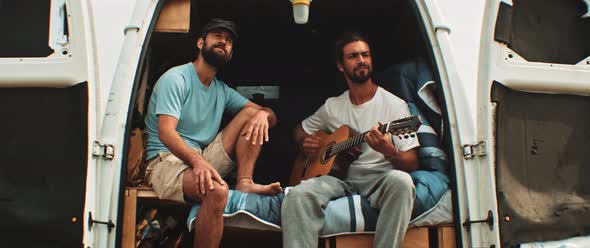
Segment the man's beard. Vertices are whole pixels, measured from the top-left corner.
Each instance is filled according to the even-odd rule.
[[[215,46],[213,45],[209,47],[208,48],[207,43],[204,43],[202,53],[203,59],[204,57],[205,62],[214,67],[218,70],[220,69],[229,62],[230,58],[229,54],[227,52],[223,46]],[[225,51],[225,53],[223,54],[219,54],[212,50],[216,47],[220,47],[219,48]]]
[[[354,83],[359,84],[363,84],[365,83],[371,78],[372,74],[372,70],[371,66],[365,63],[362,64],[358,65],[351,71],[347,70],[345,70],[345,72],[347,77]],[[366,74],[364,71],[359,71],[362,69],[366,69],[367,70]]]

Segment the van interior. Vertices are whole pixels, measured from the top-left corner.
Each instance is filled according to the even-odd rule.
[[[347,89],[342,73],[337,69],[333,52],[333,46],[336,36],[344,31],[359,31],[370,38],[373,55],[374,78],[386,89],[391,89],[391,84],[380,83],[381,72],[386,71],[389,66],[411,59],[424,58],[435,72],[429,43],[423,30],[423,25],[413,2],[404,0],[387,1],[369,0],[360,2],[353,0],[331,0],[313,1],[310,7],[308,24],[295,24],[290,1],[270,1],[190,0],[190,22],[182,30],[156,27],[148,36],[147,48],[142,57],[141,77],[136,83],[129,129],[142,128],[151,90],[161,75],[172,67],[195,60],[197,52],[196,42],[202,25],[212,18],[218,17],[235,21],[238,26],[238,41],[231,61],[216,76],[233,88],[252,87],[260,91],[249,99],[255,102],[273,109],[278,119],[278,125],[269,131],[270,140],[263,148],[254,173],[254,181],[261,183],[270,183],[278,181],[284,186],[288,185],[291,169],[297,150],[292,138],[293,129],[304,119],[320,107],[328,97],[339,95]],[[231,241],[224,236],[224,245],[231,246]],[[225,116],[222,125],[230,120],[231,116]],[[169,1],[181,5],[188,1]],[[162,18],[170,14],[159,12]],[[442,93],[438,92],[439,99],[443,100]],[[270,247],[277,247],[277,243],[271,243]],[[280,244],[280,237],[273,239]],[[450,141],[446,139],[445,144],[449,145]],[[263,89],[274,89],[269,92]]]
[[[337,96],[347,89],[343,76],[337,69],[333,55],[333,44],[337,34],[346,30],[358,30],[367,35],[372,42],[374,72],[376,76],[389,66],[416,57],[428,58],[430,49],[424,37],[414,9],[407,1],[367,1],[360,5],[355,1],[321,1],[313,2],[310,9],[309,22],[304,25],[294,24],[290,2],[268,1],[249,1],[236,3],[235,1],[192,1],[191,12],[191,31],[186,33],[168,32],[153,32],[149,41],[149,48],[145,58],[144,68],[147,72],[142,83],[147,83],[146,94],[135,107],[142,118],[147,110],[150,91],[160,76],[171,67],[193,61],[197,55],[196,39],[200,30],[200,25],[215,17],[220,17],[233,20],[238,24],[239,40],[232,59],[216,76],[233,88],[248,86],[277,89],[279,97],[264,98],[264,88],[251,100],[273,109],[279,121],[277,126],[270,130],[270,142],[264,147],[256,168],[255,179],[261,182],[279,181],[286,185],[291,166],[296,150],[292,140],[292,131],[300,122],[319,108],[328,97]],[[245,9],[256,10],[256,15],[252,16]],[[142,125],[142,121],[135,116],[136,125]],[[388,84],[381,87],[388,88]]]

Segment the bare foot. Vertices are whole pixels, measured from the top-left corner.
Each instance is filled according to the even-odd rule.
[[[282,192],[282,189],[280,185],[280,182],[277,182],[265,185],[259,184],[254,183],[252,180],[242,180],[236,185],[235,189],[242,192],[249,193],[253,193],[267,195],[275,195]]]

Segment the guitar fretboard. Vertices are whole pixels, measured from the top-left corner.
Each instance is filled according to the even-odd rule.
[[[345,151],[355,146],[364,142],[365,142],[366,135],[371,131],[367,131],[365,132],[351,137],[344,141],[332,146],[333,147],[329,155],[330,156],[336,155],[337,154],[343,151]],[[396,125],[390,125],[393,123],[389,123],[381,126],[377,129],[383,134],[388,132]]]

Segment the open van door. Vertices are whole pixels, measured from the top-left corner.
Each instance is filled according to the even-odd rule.
[[[586,180],[590,172],[590,97],[590,22],[588,1],[572,1],[555,0],[547,1],[521,0],[507,1],[493,0],[486,3],[482,34],[479,65],[477,118],[478,130],[478,140],[486,140],[484,150],[487,154],[488,163],[480,163],[478,174],[479,194],[470,197],[482,199],[480,212],[489,212],[488,222],[462,224],[472,226],[472,235],[488,232],[488,239],[480,241],[481,247],[516,247],[520,244],[564,239],[576,236],[590,236],[590,180]],[[491,204],[485,199],[496,199]]]
[[[53,0],[49,1],[20,0],[16,1],[0,1],[0,30],[2,34],[0,42],[0,130],[0,218],[3,223],[0,228],[0,239],[5,247],[84,247],[93,237],[93,231],[103,226],[94,220],[103,220],[91,215],[96,210],[96,164],[94,143],[99,125],[99,85],[96,76],[94,41],[92,33],[92,17],[89,1]]]
[[[166,1],[137,0],[129,24],[122,30],[117,30],[124,33],[124,39],[116,68],[100,130],[100,149],[101,153],[96,182],[96,199],[100,199],[96,206],[96,218],[101,221],[111,222],[111,226],[97,225],[97,230],[94,234],[93,247],[120,247],[116,241],[121,239],[124,219],[128,222],[135,224],[135,216],[123,216],[123,205],[124,191],[127,181],[126,164],[130,138],[133,112],[138,95],[138,87],[146,72],[144,70],[145,57],[148,53],[149,37],[156,26],[160,11]],[[189,0],[174,0],[169,2],[188,4]],[[135,238],[135,233],[127,233],[126,236]]]

